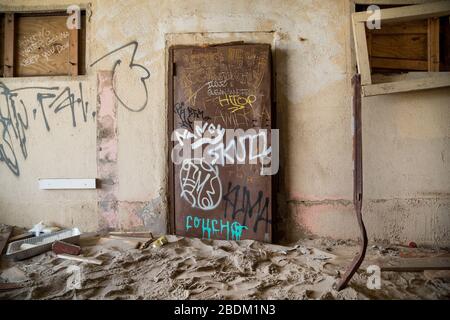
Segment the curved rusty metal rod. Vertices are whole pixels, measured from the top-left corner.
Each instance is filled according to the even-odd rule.
[[[362,132],[361,109],[361,81],[360,74],[356,74],[352,79],[352,83],[354,91],[353,100],[353,110],[354,132],[353,142],[354,162],[354,205],[361,236],[360,250],[357,256],[353,260],[337,287],[337,291],[344,289],[364,260],[368,242],[367,234],[362,217],[363,183],[362,158]]]

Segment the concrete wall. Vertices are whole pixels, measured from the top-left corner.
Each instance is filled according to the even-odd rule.
[[[133,47],[127,47],[103,59],[87,70],[87,75],[72,79],[68,77],[0,79],[10,90],[33,86],[58,87],[57,93],[68,87],[78,100],[80,85],[88,105],[85,120],[79,104],[74,104],[76,127],[69,107],[58,113],[47,110],[48,131],[39,108],[37,94],[46,90],[36,89],[19,91],[28,109],[29,125],[26,134],[27,158],[23,156],[18,139],[14,138],[14,147],[21,173],[15,175],[4,162],[0,162],[0,222],[28,227],[42,220],[66,226],[77,226],[86,231],[102,228],[148,229],[157,232],[165,232],[167,217],[167,96],[166,81],[167,48],[172,44],[220,43],[237,40],[270,43],[274,46],[279,127],[281,131],[281,160],[278,222],[275,229],[277,238],[288,241],[310,234],[340,238],[356,238],[358,233],[352,205],[352,119],[350,79],[354,71],[350,21],[351,4],[348,0],[220,1],[128,1],[99,0],[90,2],[87,27],[87,64],[134,40],[138,45],[134,59],[141,67],[128,69]],[[370,238],[404,242],[409,240],[427,244],[450,244],[450,89],[447,88],[363,99],[364,214]],[[102,188],[97,190],[65,191],[38,190],[37,178],[59,178],[102,178]],[[0,4],[9,8],[64,8],[73,2],[64,0],[1,0]],[[147,82],[148,102],[142,111],[132,112],[119,103],[112,92],[113,84],[130,109],[138,109],[145,100],[145,89],[139,79],[149,71],[151,76]],[[111,71],[119,57],[123,61],[112,80]],[[5,109],[5,99],[1,96],[1,107]]]

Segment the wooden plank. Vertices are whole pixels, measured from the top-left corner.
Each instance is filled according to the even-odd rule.
[[[0,291],[8,291],[17,289],[22,288],[26,286],[26,284],[22,283],[0,283]]]
[[[35,236],[36,235],[32,232],[27,232],[20,234],[16,236],[10,237],[8,241],[8,243],[10,243],[16,241],[30,238]]]
[[[406,21],[398,23],[399,22],[389,23],[382,23],[380,29],[366,30],[370,34],[377,34],[375,35],[381,34],[385,35],[390,34],[427,34],[428,30],[428,21],[425,19],[422,20]]]
[[[81,28],[78,33],[78,74],[81,75],[85,75],[86,73],[86,38],[87,40],[86,34],[87,30],[86,19],[86,11],[82,11],[81,14]]]
[[[65,14],[68,6],[67,4],[59,4],[55,3],[54,5],[48,6],[43,6],[42,4],[32,5],[8,5],[8,7],[2,6],[1,8],[2,12],[12,12],[16,13],[20,12],[20,14],[35,15],[37,14],[42,15],[53,15],[56,13],[60,13]],[[81,10],[86,10],[90,9],[89,3],[77,3]]]
[[[103,237],[102,237],[98,240],[97,244],[106,247],[113,248],[117,249],[118,248],[121,250],[126,250],[135,249],[139,248],[142,242],[140,241],[135,241],[127,239],[115,239]],[[145,240],[145,242],[147,241],[149,240]]]
[[[0,256],[5,248],[9,238],[10,237],[13,230],[12,226],[6,225],[0,225]]]
[[[14,48],[15,38],[14,40],[15,32],[15,17],[14,13],[6,13],[4,19],[4,64],[4,68],[3,73],[4,77],[14,77]]]
[[[38,179],[39,189],[46,190],[69,189],[96,189],[96,178],[80,179],[65,179],[59,178],[61,179]]]
[[[40,76],[69,75],[71,71],[69,60],[69,31],[66,25],[67,14],[60,15],[34,16],[18,16],[16,24],[17,32],[16,32],[18,48],[15,53],[16,61],[16,76]]]
[[[141,250],[147,249],[152,243],[153,241],[153,239],[149,239],[149,240],[140,243],[138,248]]]
[[[440,45],[440,50],[442,55],[440,57],[440,71],[450,71],[450,19],[441,19],[441,21],[442,21],[440,26],[441,32],[440,32],[442,37],[439,39],[441,40]]]
[[[70,75],[72,76],[77,76],[78,74],[78,38],[79,30],[77,29],[73,29],[69,30],[69,53]]]
[[[372,48],[373,34],[369,32],[367,32],[369,30],[366,30],[366,31],[367,46],[369,59],[371,58],[372,54]],[[372,65],[371,62],[372,61],[369,61],[370,65]]]
[[[399,7],[397,8],[382,9],[380,13],[381,13],[381,22],[407,21],[417,19],[423,19],[442,16],[449,15],[450,13],[450,0],[441,1],[430,3]],[[371,12],[358,12],[352,14],[353,21],[358,22],[365,23],[371,15]]]
[[[440,23],[439,18],[429,18],[428,21],[428,71],[433,72],[438,72],[439,70],[440,57],[439,44],[439,27]]]
[[[400,34],[378,35],[372,34],[371,57],[407,59],[416,60],[422,60],[426,61],[428,56],[427,41],[427,34]]]
[[[428,71],[428,62],[425,60],[396,59],[384,58],[371,57],[370,62],[372,68],[385,69],[407,70],[422,71]]]
[[[392,259],[380,267],[381,271],[407,272],[421,272],[425,270],[450,270],[450,258],[446,257],[430,257],[426,258],[417,258],[403,259],[405,258],[397,259]]]
[[[5,14],[4,13],[0,13],[0,77],[4,75],[4,32],[4,18]]]
[[[422,90],[434,88],[446,87],[450,86],[450,72],[440,72],[438,73],[430,74],[430,76],[424,78],[418,79],[404,80],[400,81],[363,86],[363,96],[367,97],[368,96],[380,95],[392,93],[405,92],[418,90]]]
[[[139,242],[145,242],[153,238],[143,237],[136,237],[120,236],[110,235],[109,237],[110,239],[121,240],[134,242],[138,243]]]
[[[427,280],[442,279],[450,279],[450,271],[448,270],[425,270],[424,273],[425,278],[429,279]]]
[[[417,266],[392,266],[380,267],[381,271],[403,272],[421,272],[427,270],[450,270],[450,266],[441,266],[423,265],[419,265]]]
[[[153,237],[152,233],[147,231],[139,232],[135,231],[137,232],[109,232],[110,235],[122,237],[132,237],[149,238],[153,238]]]
[[[57,254],[57,257],[63,259],[74,261],[82,262],[90,264],[101,265],[103,264],[103,261],[98,259],[91,258],[80,256],[74,256],[66,254]]]
[[[365,31],[365,23],[357,23],[353,22],[353,32],[355,45],[355,49],[357,61],[358,69],[361,76],[361,84],[366,85],[371,84],[371,74],[367,42]]]
[[[373,4],[378,5],[409,5],[426,3],[430,1],[431,0],[353,0],[355,3],[363,5],[369,5]]]

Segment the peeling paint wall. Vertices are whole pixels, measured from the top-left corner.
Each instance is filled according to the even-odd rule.
[[[0,79],[11,90],[26,87],[57,87],[56,93],[68,87],[78,98],[82,86],[85,108],[75,105],[75,116],[67,108],[58,113],[47,112],[47,126],[39,107],[38,94],[49,90],[36,89],[19,91],[28,110],[29,126],[26,130],[26,160],[17,139],[14,144],[21,174],[16,176],[4,162],[0,162],[0,222],[28,227],[42,220],[66,226],[77,226],[86,231],[105,228],[147,229],[160,233],[167,229],[167,48],[173,44],[197,44],[236,41],[271,43],[274,49],[278,122],[281,134],[281,153],[279,211],[275,233],[282,240],[295,240],[310,234],[340,238],[356,238],[358,234],[352,203],[352,120],[350,79],[354,71],[350,21],[351,4],[347,0],[247,1],[142,1],[94,0],[87,21],[87,74],[76,78],[54,77]],[[370,238],[404,242],[409,240],[427,244],[450,244],[450,89],[443,89],[363,99],[364,214]],[[60,191],[38,190],[38,178],[80,178],[100,178],[102,186],[99,190]],[[73,2],[64,0],[0,0],[1,7],[25,9],[62,9]],[[121,61],[108,85],[99,78],[111,72],[117,60]],[[102,106],[109,103],[115,115],[112,120],[102,115]],[[102,148],[112,148],[112,164]],[[149,75],[144,85],[140,79]],[[133,69],[128,66],[130,62],[137,64]]]

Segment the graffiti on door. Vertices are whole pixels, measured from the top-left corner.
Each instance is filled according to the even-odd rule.
[[[177,73],[173,78],[173,116],[171,137],[173,144],[170,155],[172,161],[174,198],[173,211],[174,228],[177,234],[192,236],[233,240],[252,239],[271,241],[272,209],[272,176],[278,172],[278,131],[272,128],[270,49],[268,45],[226,45],[203,48],[193,47],[172,50],[172,62]]]

